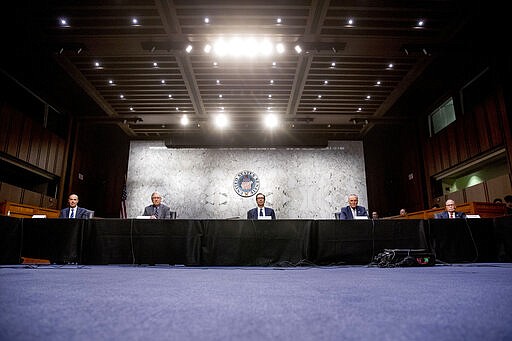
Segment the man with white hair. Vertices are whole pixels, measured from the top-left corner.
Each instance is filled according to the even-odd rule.
[[[454,209],[456,209],[455,201],[451,199],[448,199],[445,204],[446,210],[442,212],[435,215],[434,218],[437,219],[449,219],[462,218],[462,219],[466,218],[466,214],[463,212],[458,212]]]

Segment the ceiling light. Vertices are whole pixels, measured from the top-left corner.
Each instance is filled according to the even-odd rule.
[[[187,53],[190,53],[192,50],[193,49],[192,45],[188,44],[190,45],[187,45],[186,50]]]
[[[170,99],[172,99],[172,94],[169,94],[168,97]]]
[[[272,62],[272,66],[274,67],[278,64],[275,62],[276,61]]]
[[[313,111],[316,111],[317,109],[317,107],[313,107]]]
[[[153,67],[157,68],[158,67],[158,63],[157,62],[153,62]]]
[[[167,82],[165,80],[161,80],[161,84],[165,84]]]
[[[277,127],[278,125],[278,119],[276,115],[271,113],[270,113],[266,115],[264,121],[265,126],[271,129]]]
[[[208,54],[209,53],[211,52],[212,46],[210,44],[206,44],[204,48],[204,52]]]
[[[300,45],[296,45],[294,48],[297,53],[300,54],[302,51],[302,47],[301,49]]]
[[[133,107],[129,107],[129,108],[130,111],[134,111],[134,108]]]
[[[219,85],[220,85],[220,80],[216,80],[216,84]]]
[[[276,51],[280,54],[284,53],[285,52],[285,48],[283,44],[282,43],[278,43],[276,46]]]
[[[204,18],[204,23],[207,24],[209,24],[210,23],[210,19],[207,17]]]
[[[320,99],[322,98],[322,95],[318,95],[317,98]]]
[[[228,123],[228,121],[227,116],[221,113],[222,114],[217,114],[215,117],[215,124],[218,128],[222,128],[227,127]]]
[[[70,27],[67,19],[65,18],[59,18],[59,23],[60,27],[64,27],[65,28]]]
[[[394,68],[394,64],[390,63],[389,63],[387,67],[388,71],[389,70]]]
[[[328,83],[328,81],[326,79],[324,82],[324,85],[327,85]]]
[[[270,80],[270,84],[274,84],[274,80]]]
[[[376,86],[380,86],[381,85],[381,81],[377,81],[375,85]]]
[[[369,96],[368,94],[365,99],[368,100],[372,99],[371,98],[370,94]]]
[[[123,99],[124,101],[125,98],[123,94],[121,94],[119,95],[120,99]]]
[[[189,124],[189,120],[187,115],[183,115],[181,118],[180,123],[184,126],[188,125]]]
[[[282,20],[279,16],[276,20],[277,25],[278,24],[281,24],[282,22]]]
[[[140,26],[139,22],[137,18],[132,18],[131,21],[131,25],[134,26]]]
[[[334,62],[331,63],[331,68],[334,68],[336,65],[336,63]]]
[[[355,21],[353,18],[348,18],[346,22],[345,28],[346,27],[351,28],[349,27],[354,27]]]

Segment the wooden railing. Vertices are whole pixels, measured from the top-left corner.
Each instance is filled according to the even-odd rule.
[[[58,218],[61,212],[58,210],[23,204],[21,204],[7,201],[0,204],[0,214],[2,215],[20,218],[30,218],[35,215],[46,215],[47,218]]]
[[[486,202],[471,202],[469,203],[464,203],[456,206],[456,211],[461,212],[472,215],[478,215],[482,218],[490,218],[502,216],[506,215],[506,208],[505,204],[497,204]],[[409,213],[404,216],[399,215],[383,218],[386,219],[433,219],[435,214],[439,213],[445,210],[445,208],[437,208]]]

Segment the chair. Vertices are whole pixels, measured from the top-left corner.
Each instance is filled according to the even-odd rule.
[[[335,212],[334,215],[336,220],[340,220],[341,213],[339,212]]]
[[[170,219],[176,219],[177,213],[176,215],[176,211],[170,211]]]

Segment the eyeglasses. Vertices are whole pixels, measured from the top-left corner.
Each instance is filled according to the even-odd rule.
[[[151,199],[161,199],[161,197],[151,197]]]

